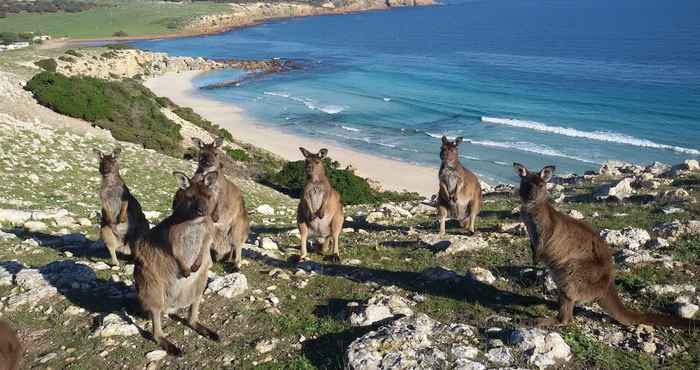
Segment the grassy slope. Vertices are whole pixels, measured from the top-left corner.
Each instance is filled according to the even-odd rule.
[[[10,15],[6,18],[0,20],[0,32],[27,32],[46,33],[53,37],[90,38],[111,37],[116,31],[125,31],[130,36],[151,35],[173,33],[173,28],[167,28],[169,24],[177,25],[187,17],[223,12],[229,9],[229,5],[204,2],[199,2],[183,4],[138,0],[106,2],[96,9],[74,14],[67,13]]]
[[[417,243],[409,227],[425,233],[435,228],[432,216],[386,222],[389,226],[346,225],[374,230],[368,236],[348,232],[341,237],[344,258],[361,260],[358,266],[325,265],[325,272],[312,278],[294,276],[297,270],[283,259],[247,259],[251,263],[243,268],[251,287],[244,297],[230,300],[214,295],[207,295],[202,315],[204,322],[219,329],[226,341],[222,344],[212,344],[169,319],[165,325],[166,334],[186,349],[183,361],[164,360],[176,368],[219,368],[227,356],[237,368],[311,368],[342,368],[344,348],[365,330],[350,327],[338,314],[351,301],[367,299],[378,286],[396,285],[407,294],[419,293],[427,298],[415,308],[443,322],[466,322],[483,329],[495,326],[510,327],[531,315],[554,314],[544,301],[529,302],[528,297],[542,297],[540,283],[518,277],[519,271],[531,264],[526,237],[492,239],[489,249],[460,255],[439,257]],[[66,208],[78,217],[87,217],[97,223],[99,178],[91,147],[111,148],[116,144],[92,137],[59,132],[47,137],[34,130],[11,131],[0,125],[0,171],[17,174],[10,181],[0,184],[0,208],[17,208],[13,200],[31,202],[23,207],[30,209]],[[29,367],[42,355],[53,352],[59,356],[44,365],[61,368],[68,360],[76,368],[142,368],[146,363],[145,354],[157,347],[139,336],[110,339],[90,338],[97,315],[121,310],[128,301],[100,296],[99,289],[109,293],[111,274],[118,275],[121,281],[132,278],[122,271],[98,272],[99,288],[83,297],[67,294],[65,298],[54,298],[28,312],[5,313],[20,328],[23,339],[32,338],[27,360]],[[122,160],[123,176],[146,210],[157,210],[166,215],[175,184],[170,172],[175,169],[193,171],[193,164],[127,145]],[[653,356],[611,348],[599,341],[587,329],[592,321],[579,315],[575,326],[562,331],[577,355],[569,367],[617,368],[649,368],[660,365]],[[294,227],[295,201],[248,180],[234,179],[243,189],[249,210],[263,203],[271,204],[281,213],[271,218],[252,213],[252,229],[256,233],[273,237],[288,254],[296,251],[298,241],[285,233]],[[698,272],[691,259],[684,269],[671,270],[658,266],[637,268],[619,274],[620,281],[634,288],[624,294],[635,296],[638,308],[662,310],[665,300],[638,291],[639,287],[653,283],[697,282],[691,277]],[[84,247],[72,249],[74,256],[68,258],[64,252],[68,246],[42,246],[25,249],[20,240],[0,241],[0,260],[18,259],[31,266],[39,266],[57,259],[108,261],[104,251],[88,255]],[[602,215],[594,220],[597,227],[617,227],[620,223],[646,226],[650,223],[678,217],[658,216],[656,207],[589,205],[574,202],[561,207],[582,209],[588,217],[595,210]],[[427,284],[420,276],[420,271],[437,265],[451,268],[461,273],[470,267],[478,266],[490,269],[500,279],[492,287],[481,284]],[[511,222],[510,210],[518,204],[512,197],[500,196],[486,201],[479,226],[486,235],[498,222]],[[686,353],[673,359],[680,368],[692,366],[700,338],[663,330],[656,333],[666,342],[680,343],[691,348]],[[271,354],[258,355],[253,348],[257,340],[279,338],[281,342]],[[275,286],[274,294],[281,299],[280,314],[266,312],[264,302],[270,286]],[[70,317],[61,313],[70,304],[86,307],[88,314]],[[669,252],[679,258],[681,251],[698,245],[696,241],[675,243]],[[280,267],[292,276],[290,281],[268,276],[273,267]],[[73,230],[95,240],[96,226]],[[698,218],[697,208],[680,218]],[[309,285],[301,290],[295,284],[308,278]],[[499,316],[516,320],[509,323],[491,320]],[[346,214],[353,215],[365,207],[350,207]],[[70,166],[60,172],[55,170],[61,161]],[[225,265],[215,264],[214,271],[225,272]],[[628,218],[612,216],[621,212],[630,213]],[[608,323],[608,330],[626,330]],[[49,234],[57,232],[59,228],[50,224]],[[66,147],[71,149],[71,156],[65,156]],[[7,292],[1,287],[0,298]]]

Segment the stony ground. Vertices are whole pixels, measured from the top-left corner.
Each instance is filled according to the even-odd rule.
[[[222,335],[224,343],[211,343],[172,318],[165,321],[165,333],[186,351],[182,359],[167,357],[142,334],[151,327],[138,310],[132,282],[133,265],[122,255],[122,268],[109,268],[107,251],[97,239],[99,174],[92,148],[123,147],[122,175],[153,224],[166,216],[176,185],[172,170],[193,171],[195,164],[115,141],[99,130],[73,131],[52,123],[50,112],[36,123],[9,109],[0,113],[0,173],[5,174],[0,191],[0,313],[16,327],[26,348],[25,367],[30,368],[313,368],[444,368],[477,369],[500,367],[541,368],[696,368],[700,359],[700,336],[669,329],[625,328],[609,320],[594,303],[579,307],[574,325],[555,331],[530,330],[524,323],[537,315],[555,315],[556,294],[545,270],[532,264],[528,241],[517,213],[518,201],[508,186],[499,186],[487,193],[476,236],[470,238],[452,224],[446,239],[435,236],[434,208],[420,202],[349,207],[341,245],[343,264],[333,264],[317,254],[301,266],[287,261],[299,251],[294,222],[297,201],[245,178],[232,178],[243,190],[253,225],[242,274],[233,274],[226,263],[215,263],[202,311],[203,321]],[[673,167],[656,164],[647,168],[612,162],[588,176],[558,176],[552,185],[552,197],[559,209],[593,224],[615,248],[618,271],[616,283],[626,303],[638,309],[698,317],[699,291],[700,221],[700,207],[697,203],[700,171],[695,161]],[[33,106],[21,96],[17,100],[27,112]]]

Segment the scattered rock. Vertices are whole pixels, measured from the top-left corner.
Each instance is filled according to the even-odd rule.
[[[451,270],[447,269],[443,267],[438,266],[436,267],[431,267],[424,270],[420,273],[421,278],[426,281],[456,281],[460,279],[460,276],[455,272]]]
[[[395,294],[387,294],[380,290],[372,296],[365,304],[353,308],[349,315],[349,320],[352,326],[368,326],[380,321],[399,315],[408,316],[414,315],[411,308],[415,303],[408,299]]]
[[[695,200],[689,193],[689,192],[684,189],[680,188],[668,190],[661,193],[657,196],[657,201],[663,203],[681,203],[692,202]]]
[[[267,216],[271,216],[275,214],[275,211],[273,207],[267,204],[263,204],[259,206],[254,210],[258,213]]]
[[[688,292],[691,293],[695,293],[696,287],[690,284],[666,285],[658,284],[654,284],[644,289],[644,291],[650,292],[659,295],[677,295]]]
[[[146,359],[149,361],[159,361],[161,360],[167,356],[167,352],[163,350],[153,350],[155,351],[148,352],[146,355]]]
[[[568,212],[568,214],[569,216],[575,219],[580,220],[584,219],[585,217],[580,211],[573,209]]]
[[[135,324],[127,322],[122,316],[112,313],[104,317],[101,324],[94,333],[94,336],[102,337],[123,336],[130,336],[139,334],[139,329]],[[129,317],[129,322],[134,322],[126,313],[122,313],[124,317]]]
[[[266,250],[279,250],[278,246],[271,238],[267,237],[263,237],[258,240],[259,242],[259,247]]]
[[[24,228],[31,232],[42,232],[48,230],[48,227],[44,222],[40,221],[28,221],[23,224]]]
[[[684,318],[690,319],[694,318],[695,314],[700,310],[700,306],[690,303],[686,303],[682,304],[678,304],[676,310],[679,316],[680,316]]]
[[[269,352],[273,351],[277,344],[279,340],[277,339],[265,339],[267,340],[262,340],[256,343],[255,348],[256,351],[261,354],[269,353]]]
[[[385,326],[370,332],[352,342],[347,351],[347,365],[349,369],[434,369],[453,368],[449,356],[454,343],[468,343],[476,341],[476,329],[470,326],[456,324],[446,325],[434,320],[422,313],[417,315],[398,319]],[[470,360],[466,359],[460,359],[459,363],[467,366]],[[482,369],[475,365],[472,369]]]
[[[445,235],[444,237],[441,237],[436,234],[422,234],[419,239],[431,249],[438,252],[438,256],[443,255],[451,255],[462,252],[479,250],[488,247],[488,242],[480,236]]]
[[[653,229],[653,233],[659,236],[666,238],[676,238],[687,235],[696,236],[700,235],[700,221],[695,220],[693,221],[687,221],[683,222],[676,220],[669,223],[665,223],[657,226]]]
[[[539,329],[517,329],[510,334],[510,342],[514,344],[528,356],[528,363],[533,365],[541,369],[551,366],[556,365],[557,363],[569,361],[572,355],[570,348],[563,339],[560,334]]]
[[[487,284],[493,284],[496,280],[495,276],[489,270],[482,268],[478,267],[474,267],[469,269],[469,276],[474,280]]]
[[[651,240],[651,237],[647,231],[642,229],[636,228],[628,227],[621,230],[615,230],[605,229],[600,232],[602,238],[609,244],[617,247],[633,249],[637,249]]]
[[[228,298],[234,298],[243,294],[248,288],[247,278],[241,273],[233,273],[220,277],[219,277],[210,282],[207,288],[207,293],[216,293],[221,296]]]
[[[42,364],[44,364],[52,360],[58,356],[56,353],[52,352],[38,358],[37,361]]]
[[[14,225],[18,225],[23,224],[31,219],[32,214],[29,212],[20,210],[12,209],[0,209],[0,223],[8,223]]]
[[[624,178],[614,185],[606,185],[602,187],[596,192],[595,197],[598,200],[613,200],[622,201],[628,198],[633,194],[632,183],[632,178]]]
[[[368,214],[365,219],[367,223],[379,223],[384,217],[384,213],[380,212],[372,212]]]
[[[489,350],[486,354],[486,358],[492,363],[498,365],[505,366],[509,366],[513,361],[513,357],[509,348],[505,347],[498,347]]]

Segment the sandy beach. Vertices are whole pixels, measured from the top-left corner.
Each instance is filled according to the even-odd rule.
[[[338,161],[344,166],[351,165],[357,169],[358,175],[380,181],[387,190],[406,190],[429,196],[437,191],[437,169],[379,157],[349,149],[330,141],[326,142],[294,135],[263,125],[248,117],[240,107],[203,97],[197,93],[192,81],[200,72],[170,73],[147,80],[144,84],[157,95],[167,97],[177,104],[194,109],[200,115],[226,129],[237,139],[270,151],[288,160],[298,160],[303,158],[298,148],[303,147],[313,151],[326,147],[329,151],[329,156]]]

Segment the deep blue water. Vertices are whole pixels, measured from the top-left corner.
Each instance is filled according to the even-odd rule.
[[[555,163],[561,172],[580,172],[595,168],[606,159],[620,159],[643,164],[657,160],[672,163],[700,156],[700,0],[618,0],[486,0],[432,7],[287,20],[213,36],[139,42],[140,47],[174,54],[220,58],[291,58],[303,61],[306,70],[257,79],[235,87],[201,93],[242,106],[251,115],[264,122],[299,134],[326,138],[360,150],[407,161],[438,165],[439,135],[462,136],[469,142],[461,146],[462,162],[489,180],[514,181],[511,164],[515,160],[532,167]],[[231,79],[239,72],[224,71],[206,74],[196,82],[201,85]]]

